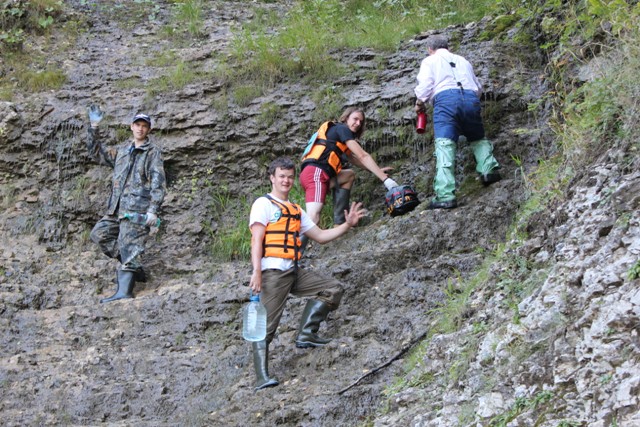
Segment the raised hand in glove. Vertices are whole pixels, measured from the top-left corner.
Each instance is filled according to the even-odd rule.
[[[94,104],[89,107],[88,112],[89,119],[91,124],[91,127],[95,128],[97,127],[104,116],[104,112],[101,111],[100,107]]]
[[[398,183],[394,181],[394,180],[390,178],[386,178],[383,183],[387,189],[387,190],[391,190],[393,188],[398,186]]]
[[[156,226],[158,226],[158,218],[156,214],[149,212],[148,211],[146,215],[147,217],[147,221],[146,219],[145,225],[149,227]]]

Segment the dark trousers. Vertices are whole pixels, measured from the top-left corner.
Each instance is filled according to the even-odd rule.
[[[271,269],[262,271],[262,289],[260,299],[267,312],[267,341],[270,342],[274,336],[282,315],[288,295],[290,294],[301,297],[312,297],[316,300],[326,303],[332,311],[338,308],[344,291],[343,286],[336,279],[323,277],[316,272],[310,272],[298,267],[296,280],[296,270],[292,268],[286,271]]]

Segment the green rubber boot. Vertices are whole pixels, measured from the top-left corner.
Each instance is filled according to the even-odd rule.
[[[301,317],[300,327],[298,335],[295,342],[298,348],[320,347],[325,345],[332,340],[322,338],[317,335],[321,322],[325,320],[330,310],[328,305],[323,302],[315,300],[309,300],[306,305]]]
[[[254,368],[257,380],[255,389],[256,391],[264,388],[273,387],[279,385],[278,379],[270,378],[268,371],[268,344],[266,340],[261,340],[263,341],[252,342]]]
[[[501,167],[493,155],[493,145],[487,138],[483,138],[473,142],[471,144],[474,156],[476,160],[476,170],[480,176],[481,182],[486,186],[501,180],[501,175],[496,171]]]
[[[455,164],[456,144],[453,140],[446,138],[438,138],[435,140],[436,168],[436,172],[434,180],[434,189],[435,195],[434,202],[447,202],[455,200],[455,175],[454,170]]]

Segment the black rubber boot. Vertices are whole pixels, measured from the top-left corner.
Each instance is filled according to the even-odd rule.
[[[255,371],[257,380],[255,390],[259,390],[264,388],[277,386],[279,383],[277,379],[269,377],[268,368],[268,344],[265,339],[261,341],[252,342],[253,358]]]
[[[147,282],[147,278],[146,273],[143,267],[138,267],[134,273],[134,278],[135,282],[141,283],[145,283]],[[113,282],[113,283],[117,285],[118,281],[117,275],[116,277]]]
[[[115,294],[110,297],[106,298],[100,300],[100,303],[105,303],[121,299],[133,298],[133,293],[132,293],[135,281],[134,278],[134,272],[122,270],[117,270],[117,290]]]
[[[432,200],[429,204],[427,208],[428,209],[452,209],[457,207],[457,203],[456,199],[451,199],[453,200],[444,201],[440,201]]]
[[[330,310],[328,305],[323,302],[315,300],[309,300],[302,314],[299,332],[295,342],[297,348],[304,348],[324,346],[332,340],[322,338],[317,335],[321,322],[325,320]]]
[[[137,282],[147,283],[147,278],[146,273],[142,266],[141,266],[136,269],[136,270],[134,274],[134,280]]]
[[[146,283],[147,279],[145,271],[142,266],[141,266],[136,269],[135,274],[135,281],[137,282],[141,282]],[[122,264],[121,254],[118,254],[115,258],[117,259],[120,264]],[[117,284],[117,280],[116,278],[116,282]]]
[[[498,172],[492,171],[491,173],[487,174],[483,174],[479,177],[481,181],[484,186],[488,186],[492,184],[501,180],[501,176]]]
[[[346,221],[344,211],[349,209],[350,195],[350,190],[342,188],[335,188],[333,192],[333,201],[334,205],[333,209],[334,215],[334,224],[337,225],[343,224]]]

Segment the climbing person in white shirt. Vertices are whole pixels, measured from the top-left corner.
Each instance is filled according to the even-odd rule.
[[[430,202],[428,209],[451,209],[457,207],[455,192],[455,161],[456,145],[460,136],[464,135],[471,145],[476,162],[476,170],[480,176],[481,182],[486,186],[499,181],[501,177],[497,170],[501,167],[493,155],[493,145],[486,137],[481,115],[480,96],[482,92],[482,87],[475,74],[472,66],[464,57],[451,53],[448,49],[448,40],[443,35],[433,35],[428,38],[427,45],[429,56],[422,61],[417,78],[418,83],[414,90],[416,97],[415,112],[424,111],[426,102],[433,104],[433,119],[436,161],[436,172],[434,180],[435,197]]]

